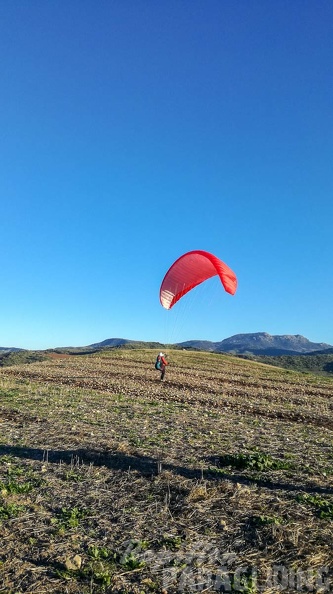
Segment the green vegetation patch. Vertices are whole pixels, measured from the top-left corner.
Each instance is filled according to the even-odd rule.
[[[4,496],[14,494],[25,494],[29,493],[34,489],[40,488],[45,482],[40,476],[36,476],[33,470],[29,469],[19,464],[15,463],[15,459],[11,456],[6,455],[0,457],[0,462],[3,470],[0,482],[0,493]]]
[[[62,533],[64,533],[69,530],[78,528],[81,521],[83,519],[88,515],[88,510],[84,509],[75,506],[71,508],[64,507],[57,511],[56,516],[52,518],[51,523],[56,526],[57,530]]]
[[[1,505],[0,503],[0,521],[10,519],[18,516],[26,510],[25,506],[14,503],[4,503]]]
[[[333,501],[324,498],[317,494],[314,495],[310,494],[302,494],[297,497],[298,501],[307,505],[311,506],[315,509],[316,513],[320,518],[325,519],[333,520]]]
[[[74,579],[79,582],[89,584],[94,584],[102,589],[102,591],[110,586],[116,573],[120,572],[125,574],[139,571],[146,566],[145,561],[137,557],[134,550],[123,556],[107,547],[102,547],[95,545],[90,545],[84,559],[84,564],[80,555],[76,555],[73,560],[67,559],[63,565],[56,569],[57,576],[67,581]],[[144,550],[141,546],[139,550]]]
[[[270,525],[280,525],[283,523],[282,519],[276,516],[260,515],[252,517],[250,522],[253,526],[258,527],[262,527]]]
[[[256,452],[245,454],[244,453],[228,454],[219,457],[218,462],[219,466],[224,467],[229,466],[241,470],[270,471],[268,470],[283,470],[291,468],[291,463],[287,461],[272,457],[270,454],[257,451]]]

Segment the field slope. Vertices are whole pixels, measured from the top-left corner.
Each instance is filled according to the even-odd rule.
[[[162,383],[153,367],[156,351],[118,349],[87,356],[49,355],[46,360],[0,368],[0,592],[64,594],[120,593],[233,592],[323,592],[333,587],[333,427],[332,410],[333,382],[331,378],[298,373],[228,356],[200,352],[170,351],[166,379]]]

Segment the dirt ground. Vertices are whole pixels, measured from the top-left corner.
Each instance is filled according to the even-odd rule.
[[[164,383],[154,369],[155,351],[117,349],[91,356],[50,356],[46,361],[0,369],[0,593],[110,593],[243,592],[325,592],[333,588],[332,538],[333,518],[333,431],[332,411],[333,381],[329,378],[292,372],[227,356],[171,350]]]

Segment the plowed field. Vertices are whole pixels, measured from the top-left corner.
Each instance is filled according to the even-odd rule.
[[[117,349],[96,355],[82,356],[50,356],[46,361],[0,369],[0,592],[11,594],[24,592],[56,594],[120,593],[233,592],[316,592],[333,590],[333,426],[332,415],[333,381],[329,378],[288,371],[227,356],[179,351],[168,352],[169,364],[163,383],[154,369],[155,351]]]

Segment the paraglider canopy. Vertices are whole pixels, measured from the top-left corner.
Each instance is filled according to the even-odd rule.
[[[176,260],[169,269],[162,282],[160,289],[160,301],[162,306],[166,309],[170,310],[177,301],[196,286],[210,278],[217,275],[219,276],[225,291],[233,295],[236,291],[237,287],[237,279],[235,273],[224,263],[214,255],[202,250],[195,250],[186,253]]]

